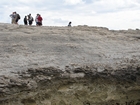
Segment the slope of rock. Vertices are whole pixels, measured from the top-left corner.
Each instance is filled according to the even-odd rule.
[[[108,30],[107,28],[101,27],[75,26],[76,27],[55,27],[41,26],[43,27],[30,26],[3,24],[1,22],[0,27],[0,105],[140,105],[140,43],[140,30]]]

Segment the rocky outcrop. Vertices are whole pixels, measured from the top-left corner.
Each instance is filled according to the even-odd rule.
[[[0,24],[0,66],[0,105],[140,105],[140,50],[139,39],[140,30],[121,30],[117,31],[113,30],[108,30],[107,28],[97,27],[80,26],[74,27],[42,27],[15,25],[4,24]]]

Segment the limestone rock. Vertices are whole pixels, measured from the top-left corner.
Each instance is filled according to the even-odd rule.
[[[0,105],[139,105],[140,103],[140,35],[140,30],[136,29],[137,30],[128,29],[130,30],[109,30],[108,28],[100,27],[90,27],[85,25],[81,27],[81,25],[73,27],[55,27],[43,26],[39,27],[33,26],[13,25],[0,23],[0,90]]]

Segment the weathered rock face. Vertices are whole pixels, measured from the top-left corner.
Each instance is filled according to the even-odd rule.
[[[140,67],[134,68],[133,67],[124,69],[124,70],[111,71],[106,69],[102,72],[97,72],[96,69],[98,68],[90,67],[77,68],[73,70],[71,69],[70,69],[65,72],[62,71],[56,68],[50,67],[51,68],[46,68],[30,69],[27,71],[20,74],[19,75],[18,79],[12,78],[14,79],[11,79],[4,77],[0,79],[4,81],[4,86],[2,86],[2,81],[0,90],[1,92],[0,99],[1,105],[9,104],[12,105],[115,105],[139,105],[140,99]]]
[[[124,30],[118,31],[108,30],[107,28],[91,27],[84,26],[70,27],[35,27],[23,26],[4,24],[0,24],[0,91],[0,105],[140,105],[140,43],[140,30]]]

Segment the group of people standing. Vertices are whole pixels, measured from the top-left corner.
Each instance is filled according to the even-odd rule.
[[[18,20],[20,19],[20,15],[18,13],[14,12],[10,15],[10,16],[12,20],[11,23],[14,24],[18,24]],[[24,25],[29,25],[27,24],[32,25],[34,20],[34,19],[31,15],[30,13],[29,15],[25,16],[23,22],[24,20]],[[35,18],[36,26],[42,26],[42,21],[43,19],[40,14],[37,14]],[[68,27],[71,27],[72,22],[69,22],[68,25]]]
[[[24,19],[24,24],[26,25],[30,24],[28,25],[32,25],[32,24],[34,20],[34,19],[31,15],[30,13],[29,15],[25,16]],[[36,26],[42,26],[42,21],[43,19],[40,14],[36,14],[38,15],[35,17]]]
[[[29,15],[25,16],[23,22],[24,20],[24,25],[32,25],[34,20],[34,19],[31,15],[30,13]],[[12,20],[11,23],[14,24],[18,24],[18,20],[20,19],[20,15],[15,12],[13,12],[10,16]],[[42,21],[43,19],[40,14],[37,14],[35,18],[36,26],[42,26]]]

